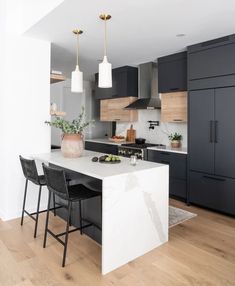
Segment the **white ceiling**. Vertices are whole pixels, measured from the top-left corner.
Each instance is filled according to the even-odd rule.
[[[98,70],[98,61],[103,57],[103,23],[98,16],[103,12],[110,13],[113,17],[108,23],[108,57],[110,62],[116,67],[126,65],[136,65],[143,62],[152,61],[161,56],[184,50],[188,45],[230,34],[235,33],[235,0],[229,0],[112,0],[65,0],[62,4],[40,21],[27,32],[28,35],[50,41],[52,42],[52,68],[61,70],[68,76],[75,66],[76,42],[75,36],[70,32],[75,28],[81,28],[84,32],[80,39],[80,67],[87,79]],[[183,34],[187,35],[183,37],[176,37],[176,34]]]

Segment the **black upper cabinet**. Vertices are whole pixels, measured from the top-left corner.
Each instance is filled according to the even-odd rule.
[[[159,58],[158,59],[158,89],[159,93],[163,93],[179,91],[186,91],[187,89],[187,52],[183,52],[175,54]]]
[[[194,45],[188,47],[188,57],[189,63],[188,70],[188,76],[189,80],[193,80],[214,77],[219,77],[227,75],[235,74],[235,35],[225,37]]]
[[[98,74],[99,73],[95,74],[95,97],[98,99],[119,98],[117,97],[138,97],[138,68],[134,67],[126,66],[118,68],[112,70],[112,88],[99,88],[98,85]]]

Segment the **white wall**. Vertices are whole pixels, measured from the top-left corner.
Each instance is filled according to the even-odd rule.
[[[0,87],[0,120],[3,124],[4,121],[2,121],[3,117],[4,107],[4,99],[5,87],[4,83],[5,71],[5,55],[6,35],[6,1],[2,0],[0,0],[0,42],[1,40],[0,49],[0,80],[1,78]],[[0,177],[1,183],[0,192],[1,196],[0,203],[0,217],[2,217],[4,211],[5,205],[5,199],[6,197],[4,191],[3,193],[3,188],[5,184],[5,181],[3,176],[0,171]],[[2,143],[0,143],[0,158],[2,162],[4,151],[2,148]],[[2,141],[2,136],[0,136],[1,139],[0,142]]]
[[[149,130],[149,125],[148,120],[160,120],[160,110],[138,110],[139,115],[138,122],[134,122],[133,125],[134,129],[136,129],[137,133],[137,137],[146,138],[148,142],[155,143],[159,143],[169,145],[168,135],[171,133],[177,132],[183,135],[183,139],[182,144],[183,147],[187,147],[187,124],[183,123],[161,123],[160,121],[160,125],[153,130]],[[126,131],[130,126],[131,123],[117,123],[117,127],[116,134],[118,135],[122,135],[126,136]]]
[[[1,105],[0,119],[2,123],[1,128],[0,153],[1,162],[0,166],[1,182],[1,201],[4,197],[4,203],[0,205],[0,215],[3,220],[14,218],[19,216],[21,212],[24,186],[24,179],[18,157],[21,154],[25,155],[48,152],[50,149],[50,130],[44,123],[45,120],[49,120],[50,88],[49,80],[50,70],[50,43],[23,37],[14,29],[19,23],[16,14],[17,9],[12,9],[16,1],[7,0],[6,13],[6,20],[7,36],[5,40],[5,64],[3,68],[3,78],[1,75],[1,83],[4,87],[4,91],[1,95],[0,107]],[[36,209],[36,196],[35,187],[29,184],[29,194],[27,202],[28,210]],[[45,190],[41,205],[46,204],[47,191]]]

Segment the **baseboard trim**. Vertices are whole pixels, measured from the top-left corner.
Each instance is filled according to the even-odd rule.
[[[9,221],[15,219],[20,218],[22,213],[22,210],[17,210],[19,211],[9,214],[7,214],[1,210],[0,211],[0,217],[2,220],[3,221]],[[32,208],[27,208],[26,210],[31,213],[31,212],[35,212],[36,211],[35,207],[30,207]],[[40,210],[45,210],[47,208],[47,204],[40,206]],[[26,213],[25,216],[27,216]]]

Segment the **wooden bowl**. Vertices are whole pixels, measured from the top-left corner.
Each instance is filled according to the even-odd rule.
[[[109,138],[109,142],[110,141],[118,143],[120,142],[124,142],[127,140],[124,138],[120,139],[114,138]]]

